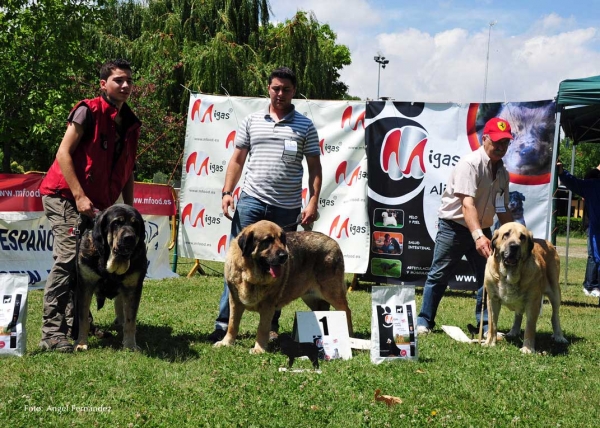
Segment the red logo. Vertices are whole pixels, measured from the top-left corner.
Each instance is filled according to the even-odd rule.
[[[365,128],[365,107],[357,105],[355,106],[348,106],[344,111],[342,115],[341,122],[341,128],[345,131],[356,131],[361,123],[363,131]]]
[[[339,239],[345,238],[349,238],[349,217],[341,221],[341,216],[336,216],[331,224],[329,232],[329,236]]]
[[[191,111],[191,120],[197,123],[203,123],[207,120],[212,123],[212,113],[214,105],[206,102],[202,103],[203,102],[199,99],[194,102]]]
[[[232,147],[234,147],[234,143],[236,135],[236,131],[234,130],[228,134],[228,135],[225,142],[225,148],[228,149],[229,149],[230,145]]]
[[[427,135],[422,129],[412,126],[406,126],[400,129],[392,129],[384,138],[380,154],[380,162],[382,170],[387,173],[392,180],[399,180],[403,178],[409,178],[422,179],[426,171],[424,163],[424,152],[427,141]]]
[[[186,161],[186,173],[190,173],[191,169],[197,176],[203,175],[208,175],[209,157],[207,153],[203,152],[192,152]]]
[[[219,239],[217,248],[218,254],[222,255],[226,255],[225,254],[227,247],[228,235],[224,235]]]
[[[406,357],[407,355],[407,354],[406,350],[402,349],[400,352],[400,356],[402,357]]]
[[[358,180],[358,177],[361,171],[360,164],[353,168],[349,166],[348,161],[344,161],[338,165],[335,174],[335,181],[337,185],[344,183],[350,186]]]
[[[385,324],[387,324],[391,325],[393,322],[393,316],[390,314],[386,314],[384,320]]]
[[[201,204],[193,203],[189,203],[183,208],[181,216],[184,227],[187,224],[195,228],[200,221],[200,227],[204,227],[204,219],[205,207]]]

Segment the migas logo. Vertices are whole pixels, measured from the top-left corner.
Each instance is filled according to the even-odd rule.
[[[190,173],[191,169],[197,175],[208,175],[208,168],[210,159],[207,153],[203,152],[192,152],[186,161],[186,173]]]
[[[204,216],[205,212],[205,208],[202,204],[194,203],[189,203],[183,208],[181,216],[182,222],[184,226],[188,225],[195,228],[200,224],[200,227],[205,227]]]
[[[365,115],[366,111],[364,106],[355,105],[357,106],[348,106],[344,111],[341,118],[341,127],[345,132],[353,131],[357,131],[360,123],[362,125],[362,129],[365,130]]]
[[[412,126],[406,126],[399,129],[393,129],[385,135],[381,149],[380,156],[380,164],[383,171],[388,174],[389,178],[396,181],[406,178],[410,178],[421,179],[425,175],[424,152],[427,141],[427,135],[422,129]]]
[[[198,99],[194,103],[191,109],[191,120],[196,123],[204,123],[205,121],[212,122],[212,117],[214,106],[214,104],[208,103],[206,101],[202,104],[202,100]]]
[[[217,247],[217,251],[219,255],[224,256],[227,250],[228,239],[228,235],[224,235],[219,239]]]
[[[366,178],[366,172],[361,172],[360,165],[352,166],[346,161],[344,161],[337,166],[335,173],[335,181],[337,185],[344,184],[351,186],[355,183],[362,178]]]
[[[231,147],[232,150],[235,146],[234,144],[236,135],[236,131],[234,130],[228,134],[228,135],[225,141],[225,148],[228,149]]]
[[[337,215],[334,219],[331,224],[329,232],[329,236],[338,239],[342,239],[349,238],[349,223],[350,219],[348,217],[341,221],[341,216]]]

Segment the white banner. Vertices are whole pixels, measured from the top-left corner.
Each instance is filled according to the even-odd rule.
[[[0,213],[0,273],[20,273],[29,275],[29,289],[43,288],[54,261],[52,255],[54,239],[49,223],[43,212],[29,212],[27,218],[22,220],[12,220],[16,217],[14,212]],[[156,215],[144,215],[146,230],[146,241],[149,263],[146,279],[160,279],[179,276],[169,268],[169,252],[170,232],[169,217]]]
[[[504,160],[511,177],[510,191],[514,204],[511,208],[516,221],[523,221],[536,237],[545,237],[552,136],[554,128],[553,101],[484,104],[369,102],[369,117],[366,121],[367,104],[363,102],[294,100],[295,109],[313,120],[319,134],[323,180],[319,211],[320,217],[313,229],[335,238],[343,250],[346,273],[367,273],[370,257],[378,257],[377,276],[390,276],[402,281],[418,282],[424,280],[431,262],[437,226],[437,212],[448,177],[461,156],[479,147],[483,124],[492,117],[503,117],[511,123],[515,137]],[[221,194],[228,162],[233,152],[235,136],[240,123],[245,116],[266,107],[270,100],[195,94],[190,97],[180,197],[179,249],[181,256],[198,259],[223,261],[229,240],[230,222],[221,212]],[[368,172],[365,128],[368,123],[369,144],[376,147],[373,161],[379,166]],[[475,284],[475,277],[461,271],[454,283]],[[382,248],[387,232],[397,244],[394,250]],[[370,181],[369,197],[379,205],[369,210],[367,200],[367,177]],[[382,219],[384,212],[394,214],[393,226]],[[233,192],[236,203],[243,183],[243,176]],[[303,194],[306,198],[308,171],[304,172]]]
[[[180,198],[181,217],[179,235],[179,250],[182,257],[223,261],[226,249],[229,242],[230,222],[221,212],[221,194],[228,162],[233,152],[235,135],[239,124],[246,115],[264,108],[268,105],[269,99],[210,96],[197,94],[191,96],[188,116]],[[339,243],[345,257],[345,269],[347,273],[364,273],[368,265],[369,223],[366,207],[366,160],[364,130],[365,103],[360,102],[318,101],[294,100],[298,112],[312,119],[319,133],[323,179],[319,210],[320,217],[312,229],[332,237]],[[302,204],[306,204],[308,174],[305,163]],[[234,199],[237,204],[244,175],[234,190]]]

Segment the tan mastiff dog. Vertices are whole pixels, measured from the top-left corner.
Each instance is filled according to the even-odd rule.
[[[346,311],[349,334],[352,335],[351,313],[346,297],[347,289],[344,279],[344,261],[342,251],[335,240],[319,232],[286,232],[273,222],[263,220],[244,228],[231,244],[227,253],[224,270],[229,289],[230,316],[227,333],[222,341],[215,343],[216,347],[233,345],[238,334],[240,321],[243,313],[246,309],[258,312],[260,316],[259,325],[253,353],[264,353],[267,346],[271,320],[276,310],[301,297],[312,311],[329,310],[329,303],[338,311]]]
[[[487,261],[484,284],[487,292],[489,329],[485,345],[492,346],[496,345],[498,316],[502,305],[515,312],[514,323],[507,336],[517,337],[520,333],[523,314],[527,315],[522,353],[535,353],[534,346],[537,320],[540,313],[543,296],[547,295],[552,307],[553,340],[558,343],[568,343],[564,337],[560,326],[559,311],[561,300],[561,292],[559,284],[560,259],[556,250],[550,242],[540,239],[534,239],[532,233],[522,224],[511,222],[503,225],[495,231],[492,240],[492,253]]]

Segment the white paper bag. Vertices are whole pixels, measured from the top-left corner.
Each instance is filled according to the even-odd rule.
[[[371,357],[371,362],[377,364],[388,361],[409,360],[418,360],[416,325],[415,297],[414,286],[372,286]]]
[[[26,328],[25,330],[27,310],[28,275],[22,274],[0,274],[0,317],[0,357],[9,356],[23,356],[26,350]]]

